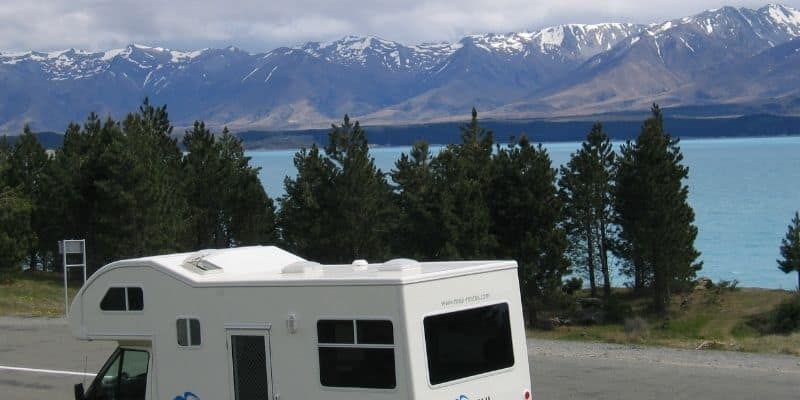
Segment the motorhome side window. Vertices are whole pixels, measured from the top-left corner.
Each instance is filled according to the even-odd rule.
[[[143,311],[143,292],[141,287],[110,287],[107,291],[101,301],[100,306],[101,310],[106,311]]]
[[[149,352],[130,349],[118,349],[97,376],[91,386],[87,391],[84,398],[88,400],[144,400],[147,392],[147,379],[149,359]]]
[[[320,381],[323,386],[334,387],[384,389],[392,389],[396,388],[394,336],[392,322],[387,320],[318,320],[317,327],[320,373]]]
[[[184,347],[201,346],[201,338],[200,323],[198,319],[190,318],[180,318],[176,320],[177,342],[179,346]]]
[[[435,385],[511,367],[514,365],[514,360],[508,303],[494,305],[435,315],[423,318],[430,384]]]

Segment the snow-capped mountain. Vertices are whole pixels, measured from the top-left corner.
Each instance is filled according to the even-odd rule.
[[[710,78],[708,71],[716,66],[741,63],[770,48],[800,37],[800,11],[780,5],[769,5],[756,10],[728,7],[705,11],[696,15],[649,26],[638,35],[631,35],[607,51],[598,54],[570,73],[569,77],[551,86],[546,93],[531,93],[524,99],[504,108],[504,113],[513,114],[521,110],[551,110],[562,115],[562,109],[574,113],[606,112],[645,107],[655,100],[666,106],[727,102],[727,100],[708,96],[710,92],[699,90],[693,93],[676,90],[688,86],[704,88]],[[715,76],[715,82],[725,81],[725,76]]]
[[[518,32],[471,35],[453,43],[428,43],[408,45],[375,37],[348,36],[329,43],[310,42],[294,47],[283,47],[263,53],[250,53],[234,47],[183,51],[134,44],[118,49],[101,52],[76,51],[0,53],[0,129],[15,133],[27,121],[37,129],[62,130],[69,121],[80,121],[91,111],[118,116],[134,108],[147,95],[156,103],[167,103],[174,122],[180,126],[202,118],[212,125],[227,124],[235,128],[274,129],[325,126],[347,112],[369,123],[415,122],[451,118],[477,106],[484,115],[500,117],[545,117],[637,109],[655,100],[667,105],[719,104],[734,101],[759,102],[759,96],[800,96],[800,82],[783,76],[797,70],[798,57],[785,57],[775,74],[763,74],[752,60],[778,60],[766,51],[800,41],[800,11],[785,6],[770,5],[757,9],[725,7],[674,20],[648,25],[616,23],[592,24],[569,24]],[[734,96],[725,87],[730,78],[742,79],[743,70],[736,65],[747,65],[758,78],[777,82],[770,91],[757,90],[758,81],[746,85],[747,91]]]
[[[511,56],[518,55],[529,57],[536,54],[540,54],[577,60],[585,60],[601,52],[606,51],[620,41],[630,36],[641,33],[646,27],[644,25],[613,23],[603,24],[570,24],[551,27],[536,31],[505,34],[497,34],[475,35],[469,37],[476,46],[490,52],[494,52]]]
[[[375,67],[393,70],[420,71],[429,70],[441,62],[462,46],[458,44],[442,43],[425,43],[414,46],[406,46],[400,43],[386,40],[372,36],[361,37],[355,36],[348,36],[336,41],[328,43],[310,42],[296,49],[329,62],[348,66]]]

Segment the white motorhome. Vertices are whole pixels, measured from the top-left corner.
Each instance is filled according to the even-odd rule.
[[[79,291],[70,308],[69,318],[72,331],[79,339],[117,341],[119,346],[87,389],[76,384],[75,398],[90,400],[350,400],[368,399],[521,400],[531,399],[529,370],[516,261],[418,262],[404,258],[373,265],[359,259],[348,265],[319,265],[272,246],[257,246],[140,258],[115,262],[97,271]]]

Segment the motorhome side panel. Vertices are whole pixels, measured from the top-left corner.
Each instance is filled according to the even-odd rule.
[[[523,400],[525,391],[531,389],[527,347],[520,298],[520,293],[516,268],[418,283],[404,286],[403,296],[406,307],[407,330],[413,398],[421,400],[468,398],[468,399]],[[481,329],[487,332],[496,329],[511,330],[506,341],[493,333],[482,336]],[[494,321],[486,321],[487,317],[496,320],[500,328],[495,327]]]
[[[70,309],[70,322],[72,331],[81,338],[87,332],[95,338],[127,336],[131,339],[149,340],[153,332],[151,328],[152,312],[159,302],[164,300],[161,293],[152,290],[159,281],[164,279],[164,275],[147,267],[128,267],[113,269],[107,272],[96,274],[88,285],[83,288],[73,302]],[[176,281],[169,279],[168,286],[175,286]]]
[[[283,399],[307,399],[324,397],[331,400],[378,399],[409,399],[407,388],[406,343],[402,327],[400,286],[226,287],[192,287],[161,272],[146,268],[125,268],[113,270],[99,276],[83,296],[83,307],[99,307],[107,288],[125,285],[141,285],[143,292],[143,311],[108,315],[86,312],[84,318],[89,335],[100,332],[123,336],[133,333],[153,335],[154,371],[157,375],[156,399],[172,400],[191,393],[201,400],[232,398],[233,374],[228,340],[230,332],[241,331],[269,334],[268,350],[271,354],[271,393]],[[363,345],[367,348],[380,347],[376,352],[393,354],[396,378],[392,388],[362,388],[326,387],[321,383],[319,346],[316,325],[318,320],[389,321],[393,331],[390,344]],[[194,320],[200,337],[178,339],[181,320]],[[333,344],[326,354],[352,351],[347,344]],[[295,316],[294,333],[290,333],[286,323],[290,314]],[[270,326],[268,333],[262,329]]]

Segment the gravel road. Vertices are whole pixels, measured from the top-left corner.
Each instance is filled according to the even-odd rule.
[[[702,399],[716,400],[751,399],[800,399],[800,357],[717,351],[695,351],[609,344],[538,340],[530,339],[528,343],[534,389],[537,399]]]
[[[532,374],[534,398],[538,400],[561,399],[707,399],[711,400],[756,399],[800,399],[800,357],[713,351],[685,351],[672,349],[531,339],[528,344]],[[84,380],[81,376],[10,370],[1,367],[21,367],[39,369],[96,372],[115,347],[111,342],[83,342],[73,339],[64,320],[0,318],[0,398],[12,400],[72,399],[72,384]]]

